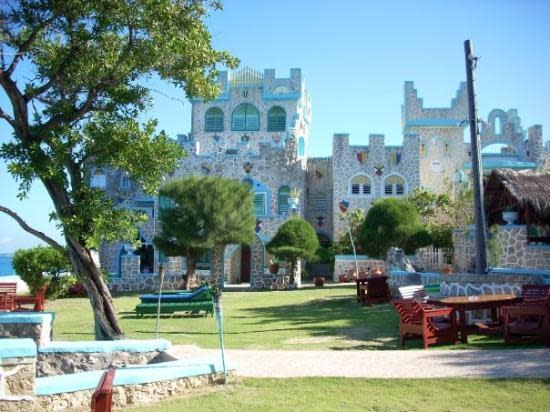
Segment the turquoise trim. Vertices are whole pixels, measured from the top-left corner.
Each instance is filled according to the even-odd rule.
[[[220,361],[209,362],[205,361],[196,361],[181,360],[179,361],[167,362],[159,364],[151,364],[139,366],[131,366],[124,368],[117,369],[113,385],[115,386],[134,385],[176,379],[194,376],[205,375],[222,372],[223,368]],[[93,371],[62,375],[36,378],[36,395],[41,396],[95,389],[104,371],[102,370]],[[225,368],[235,370],[234,366]]]
[[[537,165],[533,162],[515,161],[511,160],[497,159],[485,158],[482,154],[482,165],[484,170],[490,170],[500,168],[517,169],[536,169]],[[472,168],[471,162],[464,162],[463,168],[467,170],[471,170]]]
[[[40,347],[38,351],[41,353],[107,353],[115,351],[136,352],[141,352],[162,351],[171,347],[171,343],[167,340],[163,339],[155,339],[153,340],[128,340],[106,341],[76,341],[72,342],[64,341],[56,341]]]
[[[412,127],[461,127],[462,120],[452,119],[424,119],[420,120],[408,120],[405,124],[405,129]],[[465,127],[465,123],[462,127]]]
[[[527,244],[527,248],[535,248],[544,249],[550,249],[550,244]]]
[[[28,357],[36,357],[37,353],[37,348],[35,342],[31,339],[27,338],[21,339],[2,338],[0,341],[0,358],[4,359],[5,358]]]
[[[528,275],[539,276],[541,275],[546,276],[550,276],[550,270],[542,269],[535,269],[513,268],[502,268],[499,267],[495,268],[491,268],[488,274],[501,274],[505,275],[505,274]]]
[[[0,313],[0,324],[23,323],[41,324],[42,323],[52,323],[54,317],[53,317],[52,313],[36,313],[14,312],[4,313]]]
[[[354,261],[355,259],[356,258],[352,255],[335,255],[335,260],[346,261]],[[369,259],[368,255],[357,255],[357,260],[369,260]]]

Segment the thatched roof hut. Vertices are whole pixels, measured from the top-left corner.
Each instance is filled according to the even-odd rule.
[[[526,224],[535,224],[544,227],[550,227],[550,172],[542,172],[530,170],[494,169],[490,175],[485,186],[485,194],[484,203],[489,225],[494,224],[503,224],[502,212],[510,210],[517,211],[519,223]]]

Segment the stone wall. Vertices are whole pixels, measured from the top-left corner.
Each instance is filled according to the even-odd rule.
[[[494,294],[510,294],[521,295],[521,285],[528,284],[542,283],[542,278],[538,276],[526,275],[482,275],[466,274],[464,275],[446,275],[441,277],[440,286],[440,291],[443,296],[460,296]]]
[[[220,374],[210,374],[143,384],[135,385],[113,386],[113,401],[112,406],[115,408],[121,408],[132,405],[137,405],[160,401],[190,393],[196,390],[204,387],[217,385],[223,382],[223,376]],[[93,390],[81,391],[44,396],[37,397],[37,402],[42,409],[49,411],[77,411],[88,410],[90,405]],[[235,380],[233,372],[228,372],[228,382]]]
[[[333,142],[332,171],[333,175],[332,190],[332,204],[333,238],[337,239],[347,231],[345,222],[340,218],[339,203],[344,200],[349,202],[349,209],[362,209],[366,211],[370,208],[374,199],[393,196],[384,194],[385,179],[391,176],[398,176],[404,180],[404,191],[403,196],[420,185],[418,150],[419,138],[415,135],[405,135],[403,146],[385,146],[385,140],[383,135],[369,134],[368,146],[351,146],[349,142],[349,134],[334,134]],[[351,179],[362,175],[370,180],[370,194],[353,194],[351,188]]]
[[[35,391],[36,362],[36,358],[32,357],[16,357],[14,358],[0,358],[0,397],[9,396],[34,395]]]
[[[503,225],[498,227],[496,237],[497,243],[499,250],[499,261],[492,266],[496,267],[535,269],[550,269],[550,245],[527,244],[527,226],[523,225]],[[453,230],[453,240],[454,250],[453,261],[459,272],[466,272],[473,271],[475,264],[475,228],[472,226],[465,230]]]
[[[38,353],[37,359],[36,374],[39,377],[69,374],[94,370],[103,370],[112,367],[118,368],[125,367],[129,365],[144,365],[150,363],[154,363],[155,358],[159,358],[162,353],[158,351],[142,352],[114,351],[112,352],[68,352]]]
[[[307,163],[306,184],[306,204],[305,215],[310,224],[315,228],[316,232],[332,239],[333,235],[333,215],[332,211],[334,207],[332,193],[333,175],[331,158],[310,158]]]
[[[42,323],[26,323],[21,322],[7,323],[0,323],[0,338],[28,338],[33,339],[38,346],[48,344],[50,341],[52,329],[51,328],[51,319]]]

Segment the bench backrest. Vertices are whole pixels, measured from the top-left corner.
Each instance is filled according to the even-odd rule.
[[[114,368],[110,368],[103,374],[92,396],[91,405],[91,412],[111,412],[112,408],[112,388],[116,371]]]
[[[16,294],[17,288],[17,283],[13,282],[0,282],[0,292],[5,292],[9,293]]]
[[[384,275],[370,275],[367,279],[367,295],[370,297],[382,297],[387,296],[388,292],[388,286],[387,281],[388,277]]]
[[[398,289],[402,299],[416,299],[422,301],[427,299],[428,297],[423,285],[413,285],[400,287]]]
[[[548,300],[548,298],[550,295],[550,285],[530,284],[523,284],[522,287],[522,297],[524,303],[542,303]]]

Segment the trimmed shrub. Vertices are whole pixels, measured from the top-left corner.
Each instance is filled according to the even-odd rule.
[[[48,288],[45,296],[50,299],[54,299],[65,294],[68,288],[72,285],[76,283],[76,277],[69,273],[71,266],[67,257],[54,248],[49,246],[38,246],[33,248],[17,250],[13,256],[12,265],[16,273],[29,287],[31,294],[35,294],[39,288],[47,284]]]

